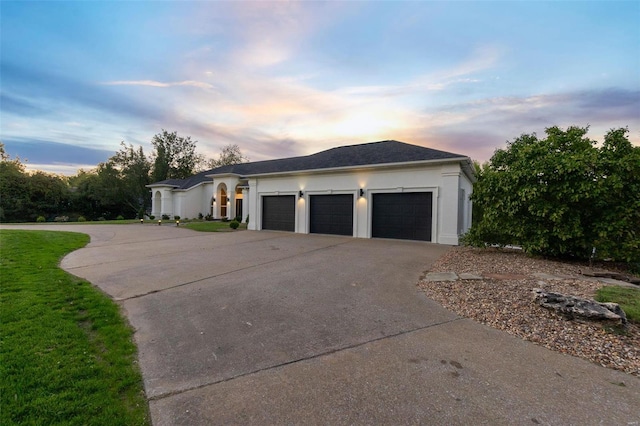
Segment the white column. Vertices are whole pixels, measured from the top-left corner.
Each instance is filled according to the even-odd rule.
[[[459,184],[460,174],[459,165],[452,166],[443,166],[443,171],[441,175],[441,187],[439,193],[438,207],[439,213],[439,219],[437,243],[456,245],[458,244],[458,218]]]
[[[249,204],[249,209],[248,211],[249,219],[248,230],[256,230],[260,229],[259,223],[260,221],[259,214],[260,202],[258,192],[258,184],[257,180],[253,179],[249,181],[249,189],[248,194],[250,199]]]
[[[250,206],[249,197],[249,189],[243,187],[242,192],[243,197],[242,200],[242,210],[243,214],[242,221],[244,222],[246,219],[247,215],[249,215],[249,204]]]

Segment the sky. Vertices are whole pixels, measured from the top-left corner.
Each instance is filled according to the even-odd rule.
[[[151,153],[151,139],[164,128],[197,141],[197,152],[214,159],[225,145],[236,144],[251,161],[306,155],[338,146],[392,139],[460,154],[482,162],[523,133],[544,136],[545,127],[590,126],[589,138],[601,141],[609,128],[628,127],[633,145],[640,145],[640,1],[523,1],[303,2],[125,1],[0,1],[0,137],[8,154],[26,160],[28,168],[71,175],[81,168],[90,169],[114,155],[122,141]]]

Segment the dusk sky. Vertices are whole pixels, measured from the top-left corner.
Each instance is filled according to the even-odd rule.
[[[94,167],[116,153],[122,140],[151,153],[151,137],[163,129],[196,139],[199,153],[215,158],[223,146],[236,143],[252,161],[309,154],[337,146],[392,139],[462,154],[482,162],[520,134],[536,132],[541,137],[548,126],[590,125],[590,138],[600,140],[609,128],[628,127],[633,144],[640,145],[640,1],[472,2],[263,2],[163,1],[1,1],[0,137],[11,157],[20,156],[30,168],[66,174]]]

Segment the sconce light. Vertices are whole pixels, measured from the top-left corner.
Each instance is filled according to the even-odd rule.
[[[214,196],[213,198],[213,203],[217,202],[216,201],[216,199]]]
[[[359,192],[360,197],[363,197],[365,194],[365,192],[363,188],[361,188],[360,187]]]
[[[302,190],[300,190],[299,193],[299,197],[302,198],[304,194]]]

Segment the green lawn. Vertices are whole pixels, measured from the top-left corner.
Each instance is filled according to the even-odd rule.
[[[203,222],[192,222],[179,225],[196,231],[207,232],[222,232],[235,231],[229,227],[230,222],[212,221],[207,221]],[[246,229],[247,225],[246,223],[242,223],[236,231]]]
[[[122,318],[117,305],[89,283],[62,271],[58,266],[60,259],[66,254],[87,244],[90,238],[84,234],[44,231],[0,230],[0,424],[147,425],[150,421],[140,373],[137,366],[136,348],[132,340],[132,330]]]
[[[615,286],[604,286],[597,291],[596,296],[596,300],[600,302],[611,302],[618,303],[625,313],[628,320],[636,323],[640,323],[640,289]]]

